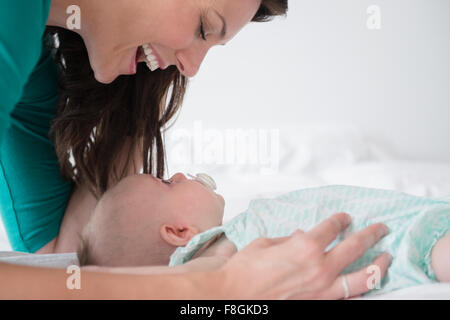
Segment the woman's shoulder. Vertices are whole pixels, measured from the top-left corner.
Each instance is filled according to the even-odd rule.
[[[8,73],[2,73],[3,76],[7,74],[9,81],[11,76],[22,77],[24,82],[27,77],[21,73],[30,73],[39,59],[41,53],[42,43],[42,37],[45,30],[50,8],[50,0],[34,0],[32,1],[0,1],[0,68]]]
[[[27,81],[40,58],[42,53],[42,38],[45,31],[47,21],[50,9],[50,0],[34,0],[32,1],[1,1],[0,4],[0,140],[10,122],[9,115],[20,99]]]

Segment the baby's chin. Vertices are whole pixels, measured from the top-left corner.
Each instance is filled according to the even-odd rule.
[[[218,194],[217,193],[218,199],[219,197],[221,204],[222,202],[222,215],[223,217],[223,213],[225,206],[225,200],[222,195]]]

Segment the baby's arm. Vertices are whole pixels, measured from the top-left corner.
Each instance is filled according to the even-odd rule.
[[[450,234],[449,234],[439,240],[433,248],[431,254],[431,265],[435,274],[437,279],[441,282],[450,282]]]

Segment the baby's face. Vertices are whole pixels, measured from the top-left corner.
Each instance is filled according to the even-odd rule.
[[[215,226],[221,225],[223,217],[225,203],[224,198],[197,180],[187,179],[185,175],[181,173],[177,173],[167,180],[161,180],[153,178],[156,183],[156,187],[161,189],[163,204],[172,217],[176,217],[177,221],[185,221],[193,223],[199,227],[200,231],[204,231]],[[158,199],[153,200],[158,201]]]
[[[166,223],[179,223],[196,226],[200,232],[222,224],[225,203],[223,197],[196,180],[187,179],[183,174],[177,173],[167,180],[162,180],[148,174],[141,174],[128,177],[122,180],[115,188],[115,193],[121,197],[122,201],[126,201],[133,213],[133,218],[130,217],[128,224],[139,223],[143,225],[157,221],[163,221]]]

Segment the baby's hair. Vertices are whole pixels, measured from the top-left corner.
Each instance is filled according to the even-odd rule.
[[[108,232],[105,239],[104,237],[99,239],[102,235],[91,230],[93,226],[88,224],[78,235],[78,245],[76,253],[80,267],[87,266],[127,266],[150,265],[158,265],[165,264],[167,259],[174,250],[174,248],[166,244],[155,230],[151,230],[155,232],[155,240],[150,247],[142,247],[140,251],[138,245],[137,247],[134,237],[128,237],[115,233],[112,235]],[[135,250],[126,250],[127,247],[131,247]],[[138,238],[138,242],[143,242]]]

